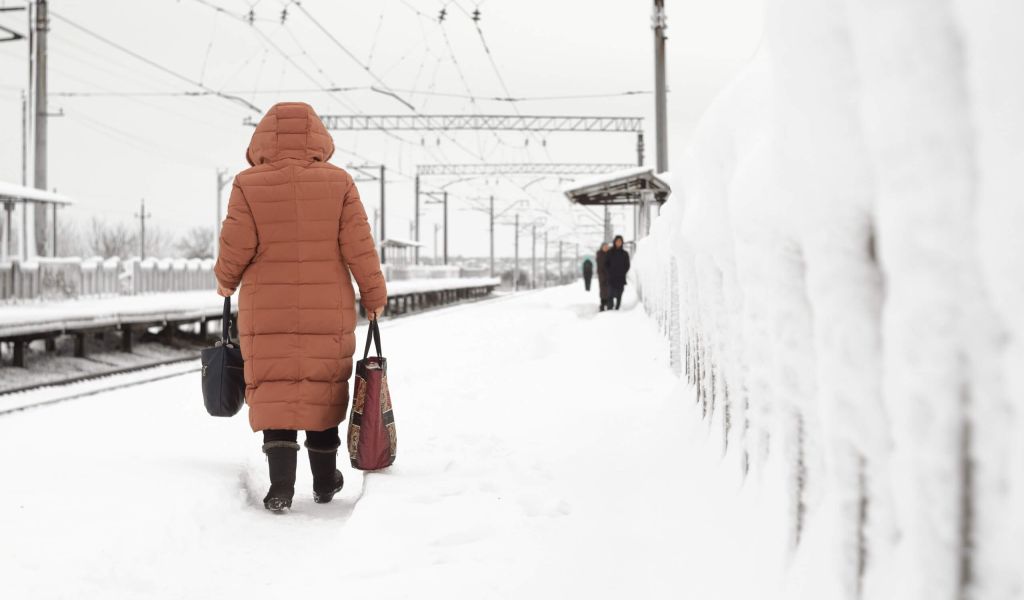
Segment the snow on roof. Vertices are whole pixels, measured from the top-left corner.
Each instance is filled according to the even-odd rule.
[[[648,176],[670,189],[670,182],[668,173],[656,174],[653,167],[638,166],[631,168],[597,175],[577,180],[563,187],[562,192],[568,195],[591,188],[621,183],[642,176]]]
[[[0,181],[0,198],[27,201],[58,204],[73,204],[72,198],[59,194],[6,182]]]
[[[423,247],[425,244],[412,240],[389,237],[382,242],[382,245],[396,247]]]

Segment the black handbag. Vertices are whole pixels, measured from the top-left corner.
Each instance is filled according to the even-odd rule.
[[[201,350],[202,376],[202,389],[206,410],[211,416],[222,417],[229,417],[238,413],[244,403],[245,382],[244,377],[244,363],[240,348],[230,339],[231,305],[231,298],[227,296],[224,300],[221,340],[217,341],[214,347]]]

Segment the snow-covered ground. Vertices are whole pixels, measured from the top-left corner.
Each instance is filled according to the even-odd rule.
[[[713,591],[747,585],[729,570],[730,533],[730,498],[736,498],[736,471],[716,468],[717,449],[693,412],[692,393],[670,373],[663,339],[629,293],[623,312],[597,313],[596,296],[577,284],[381,323],[399,431],[399,459],[390,471],[363,476],[344,464],[347,486],[332,505],[314,505],[304,455],[300,457],[296,502],[290,515],[270,515],[259,503],[268,484],[258,436],[249,431],[244,413],[226,421],[205,415],[195,373],[0,417],[0,560],[2,597],[43,599],[344,597],[359,598],[742,598]]]

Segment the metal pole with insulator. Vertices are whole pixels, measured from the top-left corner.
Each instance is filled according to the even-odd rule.
[[[542,275],[543,287],[547,288],[547,276],[549,267],[548,256],[548,233],[546,230],[544,233],[544,241],[543,264],[543,270]]]
[[[519,269],[519,214],[516,212],[515,219],[515,245],[514,260],[513,283],[513,291],[518,291]]]
[[[216,259],[219,253],[219,240],[223,217],[223,200],[222,196],[224,187],[227,182],[228,169],[217,169],[216,174],[217,184],[217,192],[216,196],[217,200],[216,207],[215,223],[213,241],[213,258]]]
[[[494,244],[494,197],[492,194],[490,197],[489,224],[490,232],[490,268],[489,266],[490,275],[493,279],[495,273],[494,268],[495,263]]]
[[[537,287],[536,264],[536,224],[532,224],[532,245],[531,268],[531,288],[534,289]]]
[[[380,256],[382,264],[386,263],[386,253],[384,252],[383,243],[386,238],[386,231],[385,226],[386,222],[385,211],[385,165],[381,164],[379,168],[380,172],[380,232],[381,256]]]
[[[151,216],[151,214],[147,213],[145,209],[145,203],[144,198],[141,199],[140,212],[135,215],[140,219],[140,259],[145,261],[146,255],[146,237],[145,222],[147,218]]]
[[[34,187],[41,190],[48,189],[48,171],[47,167],[48,147],[48,73],[47,59],[48,55],[47,40],[49,27],[48,4],[47,0],[36,0],[35,26],[35,122]],[[34,205],[34,218],[35,250],[37,254],[44,255],[46,243],[46,204],[41,202]]]
[[[559,239],[558,246],[558,257],[559,265],[558,269],[559,277],[559,284],[562,284],[564,275],[563,270],[563,241]]]
[[[665,173],[668,169],[667,109],[665,41],[666,41],[665,30],[667,26],[664,5],[664,0],[654,0],[654,10],[652,18],[652,27],[654,31],[655,53],[655,95],[656,109],[655,113],[656,123],[656,168],[658,173]]]
[[[420,177],[417,172],[414,179],[415,200],[414,203],[415,214],[414,225],[414,238],[417,243],[421,242],[420,237]],[[418,245],[415,249],[415,264],[420,265],[420,248]]]

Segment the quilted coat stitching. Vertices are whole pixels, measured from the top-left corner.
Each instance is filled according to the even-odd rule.
[[[298,103],[276,104],[258,125],[245,155],[252,166],[236,176],[220,241],[221,252],[214,270],[221,285],[232,290],[239,286],[239,340],[246,363],[245,373],[251,426],[255,430],[270,428],[323,430],[338,425],[344,418],[355,343],[355,294],[352,282],[354,276],[364,306],[377,307],[386,303],[386,288],[369,224],[351,175],[325,162],[333,152],[333,142],[310,106]]]

